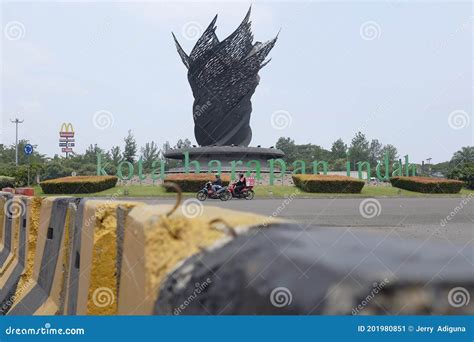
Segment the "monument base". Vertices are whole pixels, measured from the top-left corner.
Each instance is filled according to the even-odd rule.
[[[189,161],[199,161],[201,172],[208,172],[209,168],[208,163],[212,160],[217,160],[221,162],[222,168],[222,172],[232,172],[231,161],[242,161],[242,164],[238,163],[235,168],[236,172],[242,172],[247,170],[246,163],[251,160],[260,161],[261,172],[266,173],[270,172],[268,160],[282,158],[284,155],[283,151],[273,148],[250,147],[238,146],[207,146],[203,147],[195,147],[170,150],[164,154],[165,158],[180,160],[184,161],[185,156],[185,152],[189,152]],[[168,170],[167,173],[185,173],[184,165]],[[279,170],[279,164],[275,162],[275,170]],[[193,164],[191,164],[190,170],[194,170]],[[215,163],[211,168],[215,171]]]

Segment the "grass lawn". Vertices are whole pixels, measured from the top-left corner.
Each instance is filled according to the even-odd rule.
[[[274,186],[255,186],[256,198],[268,198],[294,196],[295,192],[299,191],[296,197],[326,198],[343,197],[410,197],[458,197],[471,194],[474,197],[474,190],[462,189],[459,194],[426,194],[409,191],[391,187],[379,186],[365,186],[360,194],[344,194],[322,193],[306,193],[299,190],[293,186],[287,186],[278,185]],[[91,194],[76,194],[73,196],[82,197],[114,197],[118,198],[123,197],[174,197],[175,193],[168,193],[160,186],[131,185],[127,187],[120,186],[100,192]],[[45,195],[39,186],[35,186],[35,194],[38,196],[58,196],[56,195]],[[183,196],[190,196],[194,197],[195,193],[184,193]],[[128,194],[126,194],[126,187],[128,190]]]

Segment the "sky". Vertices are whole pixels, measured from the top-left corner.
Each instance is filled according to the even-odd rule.
[[[271,62],[260,71],[260,83],[252,99],[253,109],[251,120],[253,135],[251,146],[273,146],[280,136],[292,137],[297,143],[313,143],[328,149],[340,137],[348,144],[357,131],[362,131],[370,139],[377,138],[384,144],[395,144],[401,156],[408,154],[413,162],[420,162],[431,157],[433,163],[449,160],[454,152],[464,146],[473,145],[472,88],[472,44],[473,14],[471,2],[439,1],[435,2],[387,0],[374,2],[368,1],[242,1],[238,2],[170,1],[104,1],[48,2],[1,1],[1,100],[0,143],[11,144],[15,142],[15,127],[9,120],[18,117],[24,120],[19,129],[19,137],[37,145],[39,151],[50,156],[61,152],[58,143],[61,122],[71,122],[76,132],[76,151],[82,153],[92,143],[107,149],[115,145],[122,145],[128,130],[132,130],[140,146],[153,140],[161,146],[167,140],[173,145],[180,138],[188,138],[194,143],[192,111],[193,96],[187,80],[187,71],[176,51],[170,32],[175,33],[185,51],[190,52],[200,34],[217,13],[217,34],[221,41],[237,28],[251,4],[254,41],[269,41],[281,30],[277,43],[269,55]]]

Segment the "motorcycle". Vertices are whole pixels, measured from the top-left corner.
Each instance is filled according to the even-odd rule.
[[[223,187],[219,189],[216,191],[213,190],[211,182],[207,182],[202,189],[197,192],[196,197],[199,201],[204,201],[208,198],[213,199],[219,199],[223,201],[226,201],[232,198],[232,194],[229,191],[227,187]]]
[[[228,190],[233,198],[244,198],[248,200],[252,200],[253,199],[255,194],[253,190],[253,185],[248,184],[241,189],[239,193],[236,193],[235,189],[236,187],[236,183],[232,183],[228,188]]]

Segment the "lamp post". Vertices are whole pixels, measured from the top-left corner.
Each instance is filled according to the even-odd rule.
[[[14,119],[16,120],[9,120],[16,125],[16,133],[15,148],[16,152],[15,153],[15,162],[17,167],[18,165],[18,125],[24,122],[24,120],[20,120],[17,118]]]

